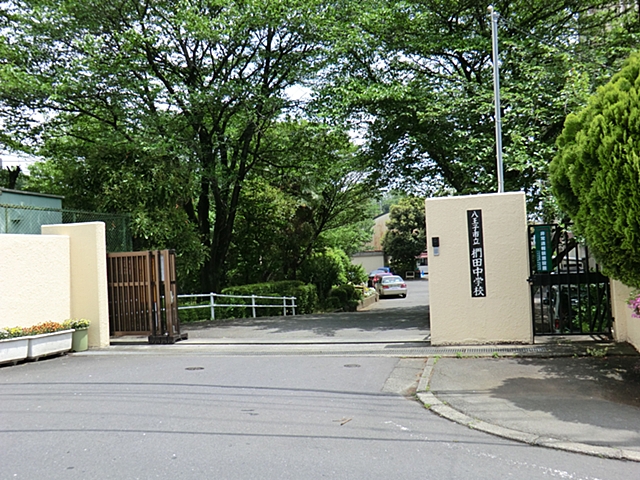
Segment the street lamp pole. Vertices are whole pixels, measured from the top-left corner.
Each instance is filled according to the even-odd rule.
[[[500,102],[499,68],[498,53],[498,14],[494,9],[492,5],[488,7],[491,19],[493,47],[493,52],[492,59],[493,63],[494,85],[495,122],[496,151],[497,167],[498,193],[504,193],[504,179],[502,153],[501,109]]]

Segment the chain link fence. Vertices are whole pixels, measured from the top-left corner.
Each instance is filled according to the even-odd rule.
[[[132,251],[132,237],[130,227],[130,219],[128,215],[91,212],[74,210],[45,208],[41,207],[0,204],[0,234],[41,234],[41,225],[68,223],[76,223],[100,221],[105,222],[106,248],[108,253]]]

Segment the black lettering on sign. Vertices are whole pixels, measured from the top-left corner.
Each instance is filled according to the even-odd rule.
[[[471,277],[471,297],[486,297],[486,267],[483,237],[482,214],[482,210],[467,210],[470,267]]]

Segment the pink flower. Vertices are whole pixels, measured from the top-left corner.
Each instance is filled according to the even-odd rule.
[[[629,306],[632,310],[632,317],[639,318],[640,318],[640,294],[636,294],[629,299],[628,304]]]

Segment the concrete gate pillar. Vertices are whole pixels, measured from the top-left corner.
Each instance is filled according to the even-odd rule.
[[[527,344],[533,343],[530,290],[527,280],[529,273],[528,235],[525,198],[524,192],[506,193],[426,199],[426,215],[429,262],[429,280],[431,345],[520,343]]]

